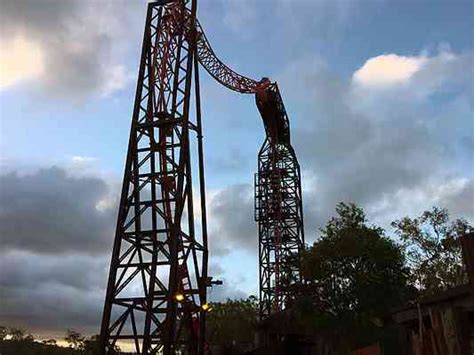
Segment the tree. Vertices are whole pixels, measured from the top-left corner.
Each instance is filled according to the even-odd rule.
[[[256,296],[251,296],[245,300],[228,300],[222,303],[212,303],[212,309],[206,317],[208,342],[212,345],[220,345],[228,353],[239,353],[239,351],[245,350],[245,347],[253,342],[258,316],[258,302]]]
[[[20,328],[15,328],[13,327],[8,329],[8,334],[13,341],[20,341],[25,339],[26,335],[25,336],[26,332],[25,330]]]
[[[51,346],[53,347],[57,346],[57,341],[54,339],[46,339],[48,340],[43,340],[42,343],[47,346]]]
[[[321,231],[322,235],[303,255],[301,271],[308,284],[307,298],[300,299],[299,305],[302,315],[321,331],[326,331],[339,340],[340,354],[356,345],[356,341],[370,341],[371,337],[376,336],[383,316],[390,312],[392,308],[404,302],[410,293],[407,283],[408,270],[404,265],[405,260],[401,248],[393,241],[384,235],[384,231],[380,227],[369,226],[363,210],[353,204],[339,203],[336,208],[337,216],[332,218]]]
[[[72,348],[76,350],[84,350],[84,347],[85,337],[81,336],[83,335],[75,330],[67,329],[65,338],[64,339],[69,345]]]
[[[0,326],[0,340],[4,340],[8,334],[8,328],[4,326]]]
[[[458,219],[450,222],[448,210],[442,208],[434,207],[432,209],[424,212],[417,218],[404,217],[391,223],[402,242],[411,273],[411,282],[424,294],[432,294],[437,291],[463,284],[467,282],[467,276],[463,269],[462,249],[459,237],[465,233],[471,227],[466,220]]]
[[[96,354],[100,354],[100,345],[99,341],[100,339],[99,335],[93,335],[88,339],[84,341],[84,350],[86,354],[90,354],[94,355]],[[120,350],[117,346],[115,350],[120,351]]]

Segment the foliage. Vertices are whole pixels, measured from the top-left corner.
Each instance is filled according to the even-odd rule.
[[[33,341],[33,337],[31,334],[27,334],[25,330],[21,328],[10,327],[0,326],[0,340],[22,341]]]
[[[434,206],[431,210],[423,212],[418,218],[405,217],[392,223],[392,225],[402,241],[409,267],[411,268],[411,282],[424,294],[431,294],[437,291],[463,284],[467,282],[467,276],[463,269],[462,249],[459,237],[471,228],[466,220],[460,219],[450,222],[448,211]]]
[[[44,340],[41,342],[45,345],[50,346],[57,346],[57,341],[54,339],[50,339],[46,340]]]
[[[23,338],[25,337],[25,330],[20,328],[10,328],[9,330],[9,334],[11,338],[11,340],[15,341],[19,341],[24,339]]]
[[[34,341],[33,336],[22,329],[18,328],[12,328],[0,326],[0,354],[4,355],[13,354],[21,354],[26,355],[33,354],[37,355],[46,354],[82,354],[93,355],[100,354],[99,341],[99,335],[94,335],[89,338],[84,337],[77,331],[68,329],[64,339],[69,343],[69,348],[58,346],[56,339],[51,339],[40,341]],[[116,351],[119,352],[120,348],[116,346]]]
[[[85,337],[84,337],[78,332],[74,330],[68,329],[67,329],[65,338],[64,339],[69,345],[72,348],[78,350],[84,350],[85,344],[84,345],[85,339]]]
[[[100,354],[100,348],[99,335],[93,335],[88,339],[84,340],[84,350],[86,354]],[[114,349],[119,353],[120,349],[117,345]]]
[[[54,340],[43,341],[42,343],[34,341],[34,339],[32,335],[28,333],[24,329],[11,327],[0,326],[0,354],[5,355],[15,355],[19,354],[26,355],[61,354],[71,354],[70,350],[56,346],[56,341]]]
[[[336,208],[337,216],[332,218],[321,231],[323,235],[303,254],[301,271],[308,284],[307,298],[299,300],[299,306],[302,314],[321,331],[327,331],[337,338],[347,340],[346,344],[342,341],[338,344],[342,347],[352,347],[356,339],[369,341],[381,324],[380,319],[394,307],[405,301],[409,294],[409,288],[407,284],[408,271],[404,264],[405,260],[401,248],[393,241],[384,235],[384,231],[380,227],[369,226],[363,210],[353,204],[339,203]]]
[[[8,334],[8,328],[4,326],[0,326],[0,340],[4,340]]]
[[[247,300],[232,300],[228,299],[225,303],[212,303],[212,310],[206,317],[208,341],[210,345],[219,345],[229,353],[236,352],[238,347],[241,349],[254,341],[254,335],[258,317],[258,302],[256,296],[250,296]]]

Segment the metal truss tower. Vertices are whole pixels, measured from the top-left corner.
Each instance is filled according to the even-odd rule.
[[[140,66],[114,244],[101,329],[101,345],[103,354],[115,354],[118,343],[128,343],[135,353],[192,354],[204,353],[204,340],[206,289],[210,282],[206,272],[208,261],[205,198],[198,65],[196,51],[195,30],[196,0],[161,1],[148,4]],[[194,211],[191,149],[197,149],[197,169],[201,204],[198,213],[200,220],[196,223]],[[195,103],[191,105],[192,90]]]
[[[260,313],[262,318],[288,307],[297,294],[300,280],[299,259],[304,243],[299,165],[290,142],[289,120],[276,83],[272,83],[267,78],[257,81],[234,72],[217,58],[196,18],[197,0],[159,0],[149,4],[147,14],[131,129],[101,329],[101,350],[103,354],[116,354],[118,344],[127,343],[137,354],[206,354],[205,319],[207,307],[207,287],[214,283],[208,275],[207,225],[199,79],[199,64],[219,83],[236,92],[254,94],[265,127],[266,139],[260,151],[255,190],[255,216],[259,226],[260,281]],[[200,205],[197,209],[193,204],[193,185],[199,187]],[[197,166],[192,166],[192,157],[197,157]],[[193,170],[198,180],[193,182]]]
[[[258,155],[258,171],[255,175],[255,218],[258,223],[259,242],[260,286],[260,318],[264,319],[273,313],[283,310],[291,305],[298,294],[302,280],[299,271],[300,256],[304,246],[304,236],[300,168],[290,140],[289,120],[276,84],[271,84],[264,92],[256,95],[258,108],[264,121],[265,128],[267,135]]]

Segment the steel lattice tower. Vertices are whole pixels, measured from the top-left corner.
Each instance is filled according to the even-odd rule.
[[[256,93],[257,105],[264,121],[266,137],[258,156],[258,171],[255,175],[255,219],[258,223],[260,278],[260,318],[264,319],[273,313],[283,310],[291,305],[300,291],[301,279],[299,271],[301,253],[304,247],[304,236],[302,202],[300,167],[290,140],[289,120],[276,84],[272,84],[264,93]]]
[[[206,303],[206,288],[209,283],[207,272],[207,239],[199,85],[196,50],[194,25],[196,13],[196,1],[169,1],[161,0],[148,5],[137,87],[117,224],[101,330],[101,345],[103,353],[113,354],[118,341],[131,343],[136,353],[144,354],[153,353],[174,354],[178,351],[193,354],[204,352],[204,312],[201,306]],[[195,222],[192,185],[191,148],[197,150],[201,202],[200,223]],[[191,92],[194,88],[196,114],[190,114]],[[190,137],[197,132],[197,141]]]
[[[272,83],[267,78],[257,81],[234,72],[217,58],[196,18],[197,0],[159,0],[148,5],[137,87],[114,244],[101,329],[101,348],[103,353],[115,354],[117,342],[129,342],[136,353],[201,354],[206,352],[205,327],[206,289],[213,283],[207,272],[208,261],[206,207],[198,64],[202,65],[212,77],[227,88],[240,93],[255,94],[258,108],[264,122],[266,137],[259,154],[258,169],[255,179],[255,217],[259,227],[260,284],[260,314],[262,318],[288,307],[297,295],[300,281],[299,260],[304,243],[301,193],[300,168],[290,141],[289,120],[276,83]],[[200,201],[199,221],[194,218],[192,170],[197,170]],[[191,167],[193,148],[198,161],[197,167]],[[198,139],[191,139],[194,133]]]

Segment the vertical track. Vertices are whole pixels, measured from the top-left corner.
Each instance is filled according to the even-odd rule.
[[[103,353],[112,354],[117,352],[116,346],[131,347],[135,353],[144,354],[154,353],[173,354],[179,351],[191,354],[202,353],[204,348],[204,332],[202,304],[206,303],[207,271],[207,238],[205,205],[200,205],[202,231],[196,235],[192,185],[191,149],[197,146],[200,172],[197,181],[200,188],[201,199],[205,201],[200,105],[196,105],[197,109],[195,117],[190,116],[192,82],[198,79],[198,73],[193,74],[196,50],[195,41],[190,39],[188,26],[193,24],[196,11],[196,0],[190,2],[180,1],[159,1],[148,5],[139,74],[121,197],[101,330],[101,348]],[[198,141],[190,140],[191,132],[197,132]],[[195,96],[199,97],[199,83],[195,87]]]
[[[258,155],[258,171],[255,176],[255,219],[258,225],[260,280],[259,296],[260,300],[260,318],[263,319],[290,306],[300,291],[299,286],[302,280],[299,271],[299,262],[304,243],[300,167],[290,141],[289,121],[276,84],[272,84],[265,92],[257,95],[257,105],[262,116],[267,135]]]
[[[298,287],[301,281],[299,270],[299,258],[304,244],[303,233],[299,166],[291,147],[283,145],[272,145],[267,139],[262,146],[258,159],[258,171],[255,177],[255,216],[258,223],[260,270],[260,318],[264,319],[273,313],[283,310],[291,305],[299,291]]]

